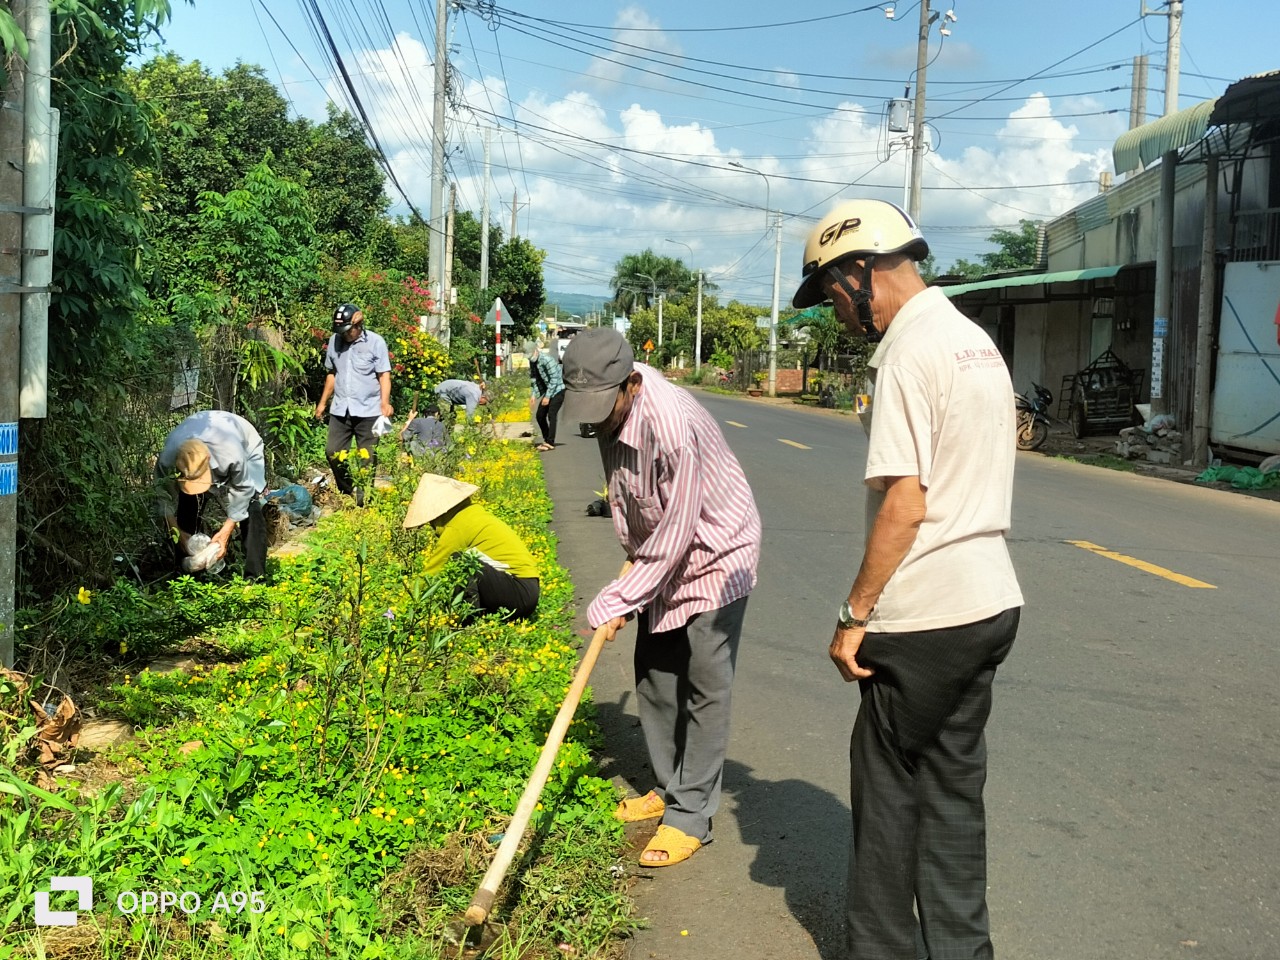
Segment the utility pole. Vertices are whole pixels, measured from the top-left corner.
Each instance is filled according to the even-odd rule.
[[[1145,123],[1148,77],[1149,58],[1145,53],[1133,57],[1133,70],[1131,88],[1131,96],[1129,129],[1133,129]]]
[[[491,189],[490,176],[491,128],[486,127],[484,131],[484,166],[481,235],[480,270],[480,287],[482,291],[488,289],[489,283],[489,247],[490,193]]]
[[[924,147],[923,129],[926,100],[926,76],[930,27],[937,14],[931,15],[930,0],[920,0],[920,14],[917,57],[915,102],[912,122],[911,175],[909,213],[913,221],[919,224],[921,201],[922,171]]]
[[[1166,345],[1173,302],[1172,288],[1176,171],[1180,153],[1175,149],[1163,154],[1161,160],[1161,187],[1158,209],[1152,356],[1150,386],[1153,414],[1169,413],[1169,404],[1165,396]],[[1169,17],[1165,98],[1165,117],[1176,111],[1180,54],[1181,19],[1183,8],[1183,0],[1169,0],[1167,12],[1148,10],[1143,1],[1141,16],[1161,15]]]
[[[665,294],[659,293],[657,302],[658,308],[658,346],[660,350],[663,343],[663,307]]]
[[[509,235],[509,239],[514,239],[517,231],[517,192],[513,187],[513,194],[511,214],[511,223]]]
[[[1192,421],[1192,460],[1196,466],[1208,466],[1209,439],[1211,415],[1210,380],[1212,357],[1212,331],[1216,284],[1216,236],[1218,189],[1218,157],[1211,154],[1206,157],[1206,189],[1204,209],[1204,226],[1201,256],[1201,271]]]
[[[436,31],[431,159],[431,190],[429,243],[430,281],[435,297],[435,308],[437,315],[437,329],[444,325],[440,319],[448,314],[445,305],[447,293],[444,288],[445,262],[445,224],[444,201],[445,163],[445,111],[448,82],[448,55],[447,32],[448,0],[436,0]]]
[[[695,371],[700,370],[702,359],[702,330],[703,308],[703,273],[700,269],[698,273],[697,296],[695,355]]]
[[[18,57],[11,58],[9,80],[0,114],[0,664],[10,668],[14,661],[14,618],[17,564],[18,431],[20,418],[21,332],[22,213],[24,209],[24,109],[26,64]],[[26,25],[26,0],[12,0],[10,11],[21,29]]]
[[[1180,75],[1180,43],[1183,0],[1170,0],[1168,16],[1167,61],[1165,96],[1165,116],[1178,111],[1178,95]]]
[[[774,228],[775,238],[775,258],[770,333],[768,387],[768,394],[771,398],[776,396],[777,331],[779,315],[779,300],[782,240],[781,234],[782,214],[780,208],[775,214]]]
[[[1183,12],[1183,0],[1167,0],[1167,11],[1147,9],[1145,0],[1141,0],[1140,15],[1144,17],[1149,16],[1164,16],[1168,18],[1166,57],[1166,73],[1164,115],[1169,115],[1178,111],[1178,97],[1180,73],[1180,52],[1181,24]]]
[[[437,339],[447,350],[451,340],[451,329],[452,283],[455,235],[456,184],[450,183],[449,200],[446,227],[445,262],[443,285],[443,308],[440,314],[441,323],[437,333]]]

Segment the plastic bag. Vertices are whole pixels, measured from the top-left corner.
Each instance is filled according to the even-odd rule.
[[[379,437],[383,436],[390,432],[393,428],[392,420],[385,416],[379,416],[371,428],[374,436]]]
[[[222,547],[205,534],[194,534],[189,538],[187,546],[188,557],[183,558],[181,565],[184,572],[192,573],[203,571],[213,574],[220,572],[225,566],[225,560],[222,554]]]

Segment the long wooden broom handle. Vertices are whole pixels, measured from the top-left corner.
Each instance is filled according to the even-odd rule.
[[[483,923],[488,917],[501,884],[527,829],[528,823],[536,806],[600,652],[609,635],[608,624],[602,624],[594,633],[551,729],[536,766],[521,796],[514,815],[491,863],[464,916],[464,923],[473,926]],[[625,574],[630,565],[630,561],[623,566],[619,577]]]

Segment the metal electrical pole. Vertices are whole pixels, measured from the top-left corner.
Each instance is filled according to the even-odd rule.
[[[913,221],[919,224],[921,203],[922,172],[924,148],[923,130],[926,99],[926,74],[928,59],[929,28],[936,14],[931,15],[930,0],[921,0],[916,75],[916,86],[914,112],[912,120],[911,171],[909,213]]]
[[[431,187],[429,245],[430,281],[435,297],[435,308],[437,315],[437,330],[443,326],[442,318],[448,314],[445,305],[447,293],[444,288],[445,264],[445,222],[444,199],[445,167],[445,111],[448,82],[447,33],[448,0],[436,0],[436,31],[431,159]]]
[[[17,564],[18,431],[20,414],[21,338],[21,283],[23,242],[24,94],[26,63],[14,56],[9,63],[9,80],[0,114],[0,664],[10,668],[14,661],[14,618]],[[12,0],[10,11],[19,25],[26,24],[26,0]]]
[[[451,342],[451,327],[453,291],[452,279],[454,258],[455,230],[456,184],[451,183],[449,189],[449,199],[446,220],[444,271],[442,285],[442,309],[440,313],[441,323],[438,334],[439,342],[447,349]]]

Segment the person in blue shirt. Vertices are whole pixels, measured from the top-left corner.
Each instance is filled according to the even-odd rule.
[[[245,553],[244,576],[248,579],[262,579],[265,574],[267,538],[261,498],[267,486],[263,442],[254,427],[245,419],[226,411],[210,410],[190,415],[170,432],[155,464],[157,509],[175,539],[175,564],[188,555],[189,538],[201,530],[201,515],[209,494],[222,499],[226,520],[210,539],[221,547],[220,555],[226,555],[232,533],[239,527]]]
[[[452,411],[458,406],[463,406],[465,410],[465,419],[470,424],[478,406],[485,405],[488,401],[483,385],[460,379],[447,379],[437,384],[434,391],[439,401],[448,402]]]
[[[560,362],[534,342],[526,353],[529,361],[532,393],[536,406],[536,419],[544,440],[536,448],[541,451],[549,451],[555,448],[556,427],[559,410],[565,399],[565,391]]]
[[[327,405],[329,414],[326,454],[338,488],[343,494],[354,495],[358,506],[363,504],[363,490],[356,491],[344,458],[338,454],[349,449],[353,439],[372,470],[376,468],[374,425],[380,416],[390,418],[394,412],[390,399],[391,386],[389,353],[385,340],[378,334],[365,329],[363,311],[353,303],[343,303],[334,312],[331,337],[325,355],[326,377],[320,400],[315,409],[315,417],[323,420]]]

